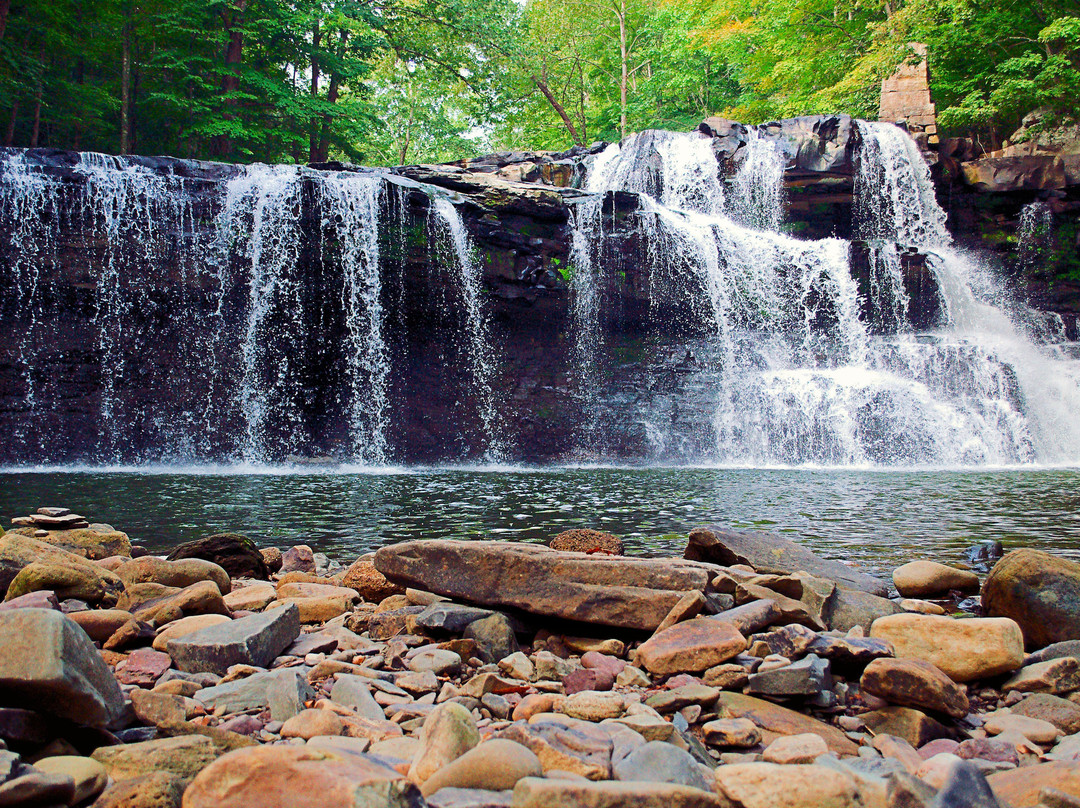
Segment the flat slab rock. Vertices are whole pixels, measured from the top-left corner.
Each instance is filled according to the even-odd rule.
[[[887,597],[889,588],[885,582],[871,575],[859,572],[840,562],[822,558],[803,546],[776,535],[749,531],[734,531],[715,526],[707,526],[691,531],[684,555],[686,559],[724,565],[747,564],[762,574],[789,574],[801,571],[834,581],[842,587],[863,591],[881,597]]]
[[[168,640],[166,647],[178,670],[191,673],[210,672],[223,676],[231,665],[244,664],[265,667],[300,635],[300,616],[296,606],[291,604],[283,608],[257,614],[207,627],[186,635]]]
[[[637,630],[655,630],[687,590],[705,590],[716,569],[713,565],[683,560],[610,557],[554,550],[540,545],[491,541],[426,540],[404,542],[379,549],[374,559],[376,569],[393,582],[480,605],[517,608],[538,615]]]

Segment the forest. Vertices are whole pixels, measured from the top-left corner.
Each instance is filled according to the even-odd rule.
[[[450,160],[497,149],[563,149],[654,127],[689,129],[711,114],[755,124],[788,115],[843,112],[876,118],[880,80],[912,55],[911,41],[928,44],[933,89],[943,133],[974,135],[992,147],[1011,134],[1027,112],[1043,107],[1046,123],[1076,117],[1080,111],[1080,20],[1074,0],[525,0],[122,0],[0,0],[0,135],[5,146],[61,148],[237,161],[397,164]]]

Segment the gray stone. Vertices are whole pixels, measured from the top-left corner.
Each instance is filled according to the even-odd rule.
[[[300,667],[257,673],[247,677],[197,691],[192,698],[211,710],[221,707],[227,712],[241,712],[249,710],[270,708],[271,719],[275,721],[285,721],[297,714],[303,707],[304,701],[311,699],[315,694],[304,678],[307,668]]]
[[[371,693],[369,679],[353,674],[338,674],[337,679],[331,690],[331,701],[352,708],[362,717],[374,720],[385,720],[385,715],[382,708],[375,700]]]
[[[831,688],[830,662],[812,654],[788,666],[750,675],[748,679],[748,690],[752,693],[777,696],[814,695]]]
[[[644,781],[673,783],[699,788],[706,791],[711,790],[711,786],[707,783],[699,765],[689,753],[669,743],[657,741],[651,741],[639,747],[613,766],[615,779],[625,781]]]
[[[861,626],[868,629],[875,620],[881,617],[898,614],[903,611],[898,603],[871,593],[838,587],[830,597],[826,599],[822,607],[821,620],[832,630],[847,631],[856,626]]]
[[[744,531],[732,531],[714,526],[691,531],[684,557],[689,560],[706,561],[724,565],[747,564],[759,573],[790,574],[802,571],[814,576],[829,579],[845,587],[883,597],[887,596],[889,588],[886,583],[872,576],[857,571],[840,562],[824,559],[802,546],[773,534]]]
[[[223,676],[231,665],[242,664],[265,668],[286,648],[296,640],[300,632],[299,610],[291,604],[283,608],[257,614],[209,627],[168,641],[167,649],[177,668],[186,672],[210,672]]]
[[[889,657],[893,655],[892,646],[886,641],[867,637],[863,638],[820,634],[808,648],[809,652],[842,664],[860,663],[865,665],[877,658]]]
[[[20,706],[31,705],[75,722],[96,726],[106,726],[124,715],[124,698],[112,673],[87,635],[73,620],[54,610],[38,609],[20,609],[0,613],[0,692],[6,701]]]
[[[781,620],[781,610],[775,601],[766,599],[749,602],[734,608],[715,614],[710,618],[731,624],[745,636],[755,633]]]
[[[428,606],[415,617],[417,625],[429,631],[437,631],[454,634],[461,634],[471,623],[494,614],[491,610],[457,604],[449,602],[437,602]]]
[[[494,613],[489,616],[473,622],[465,629],[464,636],[477,642],[484,660],[488,662],[496,662],[520,650],[510,621],[503,613]]]
[[[1080,640],[1067,640],[1049,645],[1029,655],[1025,660],[1025,665],[1029,665],[1065,657],[1080,657]]]
[[[76,784],[70,776],[43,772],[16,760],[6,764],[8,778],[0,786],[0,806],[58,806],[71,804],[74,800]],[[4,757],[18,757],[4,751]]]
[[[952,765],[940,790],[931,804],[931,808],[1002,808],[985,777],[970,761],[959,760]]]

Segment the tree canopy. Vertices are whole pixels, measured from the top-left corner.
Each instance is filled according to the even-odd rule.
[[[0,124],[5,144],[253,161],[400,163],[454,159],[494,148],[565,148],[652,127],[689,128],[711,114],[757,123],[788,115],[843,112],[875,118],[880,81],[912,54],[909,42],[924,42],[929,47],[932,87],[943,130],[1001,140],[1034,108],[1050,109],[1048,120],[1080,117],[1080,18],[1073,0],[587,0],[300,0],[0,0]]]

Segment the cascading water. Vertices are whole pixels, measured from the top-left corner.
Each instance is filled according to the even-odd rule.
[[[477,259],[475,251],[458,211],[449,199],[441,197],[434,201],[432,211],[437,239],[448,245],[453,255],[462,302],[467,348],[469,372],[472,380],[472,394],[476,401],[485,448],[484,459],[490,461],[503,460],[505,450],[493,384],[496,365],[493,345],[489,337],[488,315],[483,303],[481,286],[482,268]]]
[[[867,273],[862,287],[851,271],[853,246],[841,240],[800,241],[781,235],[737,174],[724,195],[698,155],[708,140],[697,135],[645,132],[604,153],[592,168],[586,187],[589,192],[629,191],[640,195],[637,220],[652,283],[695,285],[707,305],[710,336],[695,347],[697,372],[671,396],[662,390],[636,403],[629,417],[642,425],[659,460],[708,461],[746,465],[797,464],[854,465],[996,464],[1080,458],[1080,431],[1064,413],[1080,410],[1080,383],[1074,370],[1039,350],[1010,322],[988,272],[951,247],[944,214],[936,202],[929,171],[914,142],[895,125],[859,123],[862,142],[856,186],[858,233],[865,242]],[[930,331],[913,333],[905,265],[921,252],[940,288],[946,326]],[[595,279],[604,269],[580,258],[600,254],[595,240],[606,238],[599,219],[578,216],[575,246],[580,274]],[[698,409],[713,408],[712,423],[684,417],[689,390]],[[759,170],[749,154],[741,163],[747,177]],[[577,328],[597,329],[594,314]]]
[[[1025,206],[1021,211],[1017,231],[1017,265],[1021,271],[1029,270],[1035,267],[1042,254],[1050,248],[1053,238],[1054,217],[1051,208],[1045,202],[1035,201]]]
[[[65,357],[68,325],[52,317],[62,285],[51,279],[61,275],[73,237],[84,240],[91,276],[76,279],[75,293],[86,297],[93,352],[86,363],[101,376],[92,405],[63,416],[65,428],[97,435],[97,461],[232,460],[259,463],[321,453],[364,464],[383,464],[391,460],[392,366],[389,329],[403,326],[387,313],[404,302],[404,283],[389,291],[380,234],[385,230],[393,243],[395,224],[380,221],[387,206],[387,179],[380,173],[315,171],[295,166],[236,167],[188,164],[179,173],[154,161],[82,153],[69,165],[76,182],[43,165],[31,152],[11,152],[0,162],[0,224],[6,234],[4,280],[17,294],[3,306],[20,324],[15,354],[23,413],[13,439],[20,456],[46,460],[64,455],[47,444],[74,360]],[[449,202],[438,207],[455,273],[459,276],[464,326],[488,455],[495,459],[503,449],[491,384],[495,363],[480,295],[480,267],[457,212]],[[325,425],[326,412],[341,414],[340,437]],[[152,358],[164,352],[180,373],[158,367]],[[397,246],[403,251],[404,224],[397,222]],[[331,435],[317,444],[315,434]]]
[[[784,196],[783,185],[786,160],[775,139],[771,139],[759,128],[751,127],[746,145],[739,151],[745,151],[736,173],[731,179],[730,207],[733,217],[746,226],[762,230],[779,230],[783,220],[784,208]]]

